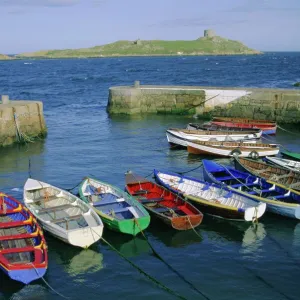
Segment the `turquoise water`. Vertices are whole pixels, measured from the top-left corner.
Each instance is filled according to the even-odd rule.
[[[188,122],[195,121],[192,117],[176,116],[108,116],[106,110],[109,86],[133,84],[134,80],[140,80],[142,84],[160,84],[271,87],[291,88],[293,83],[300,80],[299,76],[300,53],[270,53],[264,56],[123,58],[52,60],[37,60],[0,62],[0,94],[9,94],[11,99],[42,100],[48,131],[47,139],[31,144],[0,149],[0,182],[2,191],[22,200],[22,188],[29,174],[28,165],[31,160],[31,177],[68,189],[78,184],[84,176],[90,175],[124,188],[124,173],[129,169],[144,176],[149,175],[154,168],[175,171],[188,171],[200,165],[200,158],[189,154],[184,150],[169,150],[164,131],[169,127],[185,127]],[[206,216],[197,231],[200,237],[193,232],[176,232],[159,223],[152,223],[146,234],[153,247],[165,260],[203,292],[208,299],[299,299],[300,290],[297,280],[300,273],[300,224],[296,221],[271,215],[265,215],[257,225],[226,221]],[[56,291],[71,299],[97,299],[101,298],[148,299],[159,298],[170,299],[175,298],[142,275],[102,242],[94,245],[87,251],[73,248],[47,235],[49,251],[49,266],[45,279]],[[194,291],[173,272],[154,256],[146,241],[140,236],[133,238],[106,231],[104,237],[125,256],[169,288],[189,299],[206,299]],[[4,299],[64,299],[52,291],[41,279],[24,287],[0,274],[0,296]],[[267,141],[276,142],[291,150],[300,151],[299,140],[299,127],[284,127],[295,134],[279,130],[276,137],[269,137]],[[201,168],[188,174],[201,177]]]

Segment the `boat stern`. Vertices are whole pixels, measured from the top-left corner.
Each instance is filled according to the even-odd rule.
[[[256,206],[250,207],[245,210],[244,217],[246,221],[253,221],[257,220],[265,213],[266,209],[266,203],[260,203]]]
[[[177,230],[188,230],[196,227],[200,225],[202,221],[203,217],[202,213],[198,215],[185,216],[177,217],[172,218],[172,227]]]
[[[8,276],[12,279],[16,281],[18,281],[24,284],[28,284],[33,281],[38,279],[44,276],[46,272],[47,268],[36,268],[32,266],[32,268],[28,269],[11,270],[7,272]]]

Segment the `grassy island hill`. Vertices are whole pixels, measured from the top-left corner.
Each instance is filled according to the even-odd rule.
[[[12,59],[12,58],[6,55],[0,54],[0,60],[7,60]]]
[[[119,41],[101,46],[96,46],[91,48],[56,50],[50,50],[19,54],[17,58],[66,58],[89,57],[101,57],[124,56],[142,56],[187,55],[227,55],[250,54],[261,54],[261,52],[249,48],[240,42],[223,38],[218,36],[205,36],[195,40],[178,40],[174,41],[158,40]]]

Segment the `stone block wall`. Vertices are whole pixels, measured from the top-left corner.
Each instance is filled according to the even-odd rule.
[[[42,136],[46,134],[47,130],[43,113],[43,103],[39,101],[11,101],[7,104],[0,104],[0,146],[4,146],[12,144],[16,142],[25,142],[34,138],[38,136]]]

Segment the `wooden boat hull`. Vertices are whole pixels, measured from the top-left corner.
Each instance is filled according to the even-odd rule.
[[[121,233],[135,236],[148,227],[150,223],[150,217],[147,211],[143,208],[141,204],[132,197],[131,197],[118,188],[110,184],[104,182],[97,179],[86,177],[82,182],[79,187],[79,194],[81,199],[86,203],[93,205],[94,209],[101,218],[105,224],[107,228],[113,231]],[[109,190],[111,195],[115,195],[115,202],[110,203],[112,209],[116,212],[115,206],[123,206],[128,209],[124,211],[126,219],[124,216],[117,213],[114,216],[107,213],[108,208],[103,201],[103,199],[98,197],[96,203],[91,202],[85,192],[88,185],[97,185],[97,187],[107,191]],[[134,209],[137,216],[131,213],[130,216],[126,216],[132,211],[129,209]],[[124,201],[118,203],[118,199],[123,199]],[[102,192],[101,195],[105,195]]]
[[[159,185],[131,172],[128,172],[125,179],[127,192],[133,196],[139,201],[141,202],[145,209],[147,209],[151,215],[159,219],[167,225],[177,230],[188,230],[196,227],[200,225],[203,218],[203,214],[191,204],[187,202],[177,194],[170,191]],[[161,196],[158,199],[157,196]]]
[[[300,153],[288,151],[281,151],[281,154],[285,157],[287,157],[294,160],[300,161]]]
[[[276,133],[277,128],[276,124],[260,123],[246,123],[242,122],[222,121],[213,120],[210,122],[213,126],[214,125],[222,127],[231,127],[242,128],[251,130],[252,129],[258,128],[262,130],[262,134],[265,135],[275,135]]]
[[[173,192],[182,195],[205,213],[227,219],[242,221],[252,221],[261,217],[264,213],[266,208],[266,204],[254,201],[248,196],[241,197],[237,194],[230,194],[229,189],[218,186],[220,185],[210,184],[201,180],[186,176],[182,176],[178,174],[170,172],[162,172],[154,169],[154,175],[155,179],[160,185],[164,186]]]
[[[297,173],[300,173],[300,162],[292,160],[275,157],[265,157],[265,160],[269,163],[273,165],[275,165],[286,169],[289,170],[293,171]]]
[[[261,177],[284,185],[285,186],[292,188],[296,190],[300,190],[300,173],[296,173],[289,170],[283,168],[270,165],[260,161],[243,158],[234,157],[235,169],[245,172],[247,172],[255,176]]]
[[[194,123],[189,123],[186,129],[189,130],[195,130],[218,131],[228,131],[234,133],[239,133],[244,132],[246,131],[251,133],[252,134],[257,134],[257,138],[260,138],[262,134],[262,130],[258,128],[252,128],[234,127],[230,127],[220,126],[215,124],[207,123],[202,124]]]
[[[29,178],[26,182],[24,188],[24,202],[27,207],[39,221],[43,228],[55,237],[68,244],[83,248],[87,248],[96,242],[102,237],[103,229],[103,224],[99,216],[93,210],[90,206],[77,197],[70,193],[46,183]]]
[[[47,247],[42,230],[33,216],[27,209],[27,208],[15,199],[0,192],[0,269],[8,276],[12,279],[20,282],[24,284],[27,284],[44,276],[48,266],[48,260]]]
[[[279,151],[279,147],[265,144],[239,143],[223,142],[225,143],[215,142],[211,142],[187,141],[187,151],[192,154],[207,155],[226,157],[230,157],[236,155],[242,157],[250,157],[254,158],[266,156],[276,155]]]
[[[204,179],[209,182],[213,182],[219,184],[227,184],[228,189],[230,189],[242,195],[248,195],[253,199],[267,204],[267,210],[273,213],[296,219],[300,219],[300,192],[288,188],[280,184],[257,177],[231,168],[223,166],[211,161],[203,160],[203,171]],[[222,177],[215,175],[219,172]],[[257,188],[252,188],[257,186],[261,188],[260,190]],[[244,184],[243,181],[246,177],[246,181]],[[239,182],[237,184],[233,182]]]

